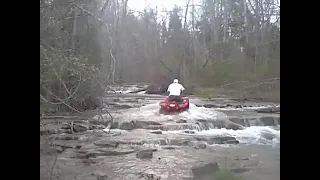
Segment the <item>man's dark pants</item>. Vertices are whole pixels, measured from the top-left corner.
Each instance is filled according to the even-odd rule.
[[[169,101],[171,101],[182,102],[183,100],[181,96],[170,95],[169,97]]]

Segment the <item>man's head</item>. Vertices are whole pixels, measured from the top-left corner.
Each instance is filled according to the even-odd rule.
[[[178,79],[174,79],[173,82],[174,83],[178,83]]]

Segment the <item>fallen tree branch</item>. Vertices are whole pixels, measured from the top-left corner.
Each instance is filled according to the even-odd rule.
[[[145,88],[144,88],[136,90],[129,92],[130,93],[138,93],[144,91],[145,91],[149,88],[147,87]]]
[[[174,72],[161,60],[162,61],[160,61],[163,66],[172,73]]]
[[[81,112],[75,108],[71,106],[61,99],[52,93],[52,92],[47,89],[48,88],[43,87],[48,93],[52,95],[55,99],[59,101],[60,104],[64,104],[65,105],[72,110],[81,114],[83,112]],[[46,99],[40,94],[40,98],[44,100],[46,102],[50,104],[57,104],[52,102],[51,102]]]
[[[82,77],[81,76],[81,72],[79,76],[80,76],[79,82],[77,87],[73,93],[70,92],[67,87],[63,80],[61,78],[56,71],[54,67],[53,70],[58,79],[63,85],[65,89],[69,96],[67,97],[69,98],[64,99],[64,101],[70,99],[70,98],[74,98],[75,100],[74,95],[78,90],[81,84]]]

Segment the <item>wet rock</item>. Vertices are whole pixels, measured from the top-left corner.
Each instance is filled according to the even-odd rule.
[[[90,130],[97,129],[101,130],[106,128],[107,127],[101,124],[97,124],[99,125],[90,125],[89,128]]]
[[[280,113],[280,107],[274,107],[273,109],[272,107],[272,112],[275,113]]]
[[[266,130],[266,131],[261,132],[261,136],[268,140],[272,140],[277,137],[270,131]]]
[[[120,99],[114,99],[111,101],[116,102],[120,102]]]
[[[162,134],[162,131],[160,130],[156,130],[154,131],[150,131],[150,133],[157,134]]]
[[[101,171],[97,171],[92,174],[97,177],[95,178],[98,180],[106,180],[108,177],[106,173]]]
[[[280,107],[271,107],[269,108],[260,108],[255,110],[256,112],[261,113],[280,113]]]
[[[117,104],[112,107],[114,107],[118,109],[127,109],[132,108],[134,107],[129,105],[123,104]]]
[[[110,147],[117,148],[119,146],[119,142],[114,141],[102,140],[98,140],[100,141],[96,141],[95,140],[94,145],[101,147]]]
[[[209,122],[206,120],[196,120],[199,121],[194,124],[198,125],[198,127],[200,131],[205,130],[209,130],[210,128],[214,128],[215,124],[215,121],[214,123],[210,122]]]
[[[194,147],[194,148],[199,149],[204,149],[208,146],[204,143],[200,143],[195,146]]]
[[[40,134],[41,136],[45,135],[60,134],[66,133],[67,134],[71,134],[71,132],[72,134],[71,129],[56,129],[52,128],[40,127]]]
[[[187,123],[187,120],[183,119],[178,119],[180,120],[175,121],[175,123]]]
[[[164,130],[164,127],[161,125],[151,125],[147,126],[144,128],[142,129],[155,130]]]
[[[195,134],[195,131],[189,130],[185,130],[182,132],[189,134]]]
[[[238,130],[242,130],[243,128],[244,127],[240,125],[232,122],[226,122],[225,124],[225,128],[228,129]]]
[[[263,116],[265,117],[261,117],[259,120],[266,126],[272,126],[276,125],[274,121],[274,117],[272,116]]]
[[[134,127],[134,128],[139,129],[144,129],[148,127],[149,126],[158,126],[163,125],[159,123],[154,121],[133,121]]]
[[[146,172],[142,172],[138,173],[139,178],[142,178],[148,180],[160,180],[161,178],[161,176],[158,176],[154,174],[156,173],[151,170],[147,170]]]
[[[237,130],[239,130],[244,129],[242,128],[244,127],[239,124],[237,124],[229,120],[217,120],[211,123],[215,124],[213,125],[216,127],[220,129],[223,128]]]
[[[249,160],[249,158],[247,157],[235,157],[234,160],[241,161],[245,160]]]
[[[147,150],[142,150],[137,153],[136,156],[137,158],[142,159],[152,159],[153,157],[153,152],[157,150],[153,149],[145,149]]]
[[[280,125],[280,117],[275,117],[275,121],[277,122],[277,125]]]
[[[74,124],[73,127],[73,131],[76,132],[83,132],[88,130],[89,129],[85,126],[80,124]]]
[[[205,141],[209,144],[238,144],[239,142],[235,137],[227,136],[218,136],[214,137],[195,137],[196,140],[201,141]]]
[[[169,145],[180,146],[188,146],[190,142],[190,140],[188,139],[173,139],[169,140]]]
[[[140,129],[154,129],[152,130],[162,129],[161,124],[157,122],[153,121],[132,121],[128,122],[122,122],[119,127],[119,129],[127,130]]]
[[[55,135],[51,137],[51,139],[58,140],[79,140],[79,136],[71,135]]]
[[[73,158],[84,159],[95,158],[101,156],[113,156],[129,154],[135,152],[135,150],[128,150],[124,151],[122,150],[118,151],[112,150],[99,149],[95,150],[83,151],[78,151],[78,155],[77,155]]]
[[[213,162],[201,166],[193,167],[192,168],[192,172],[194,176],[194,179],[200,180],[202,179],[206,179],[211,177],[211,179],[216,172],[220,171],[220,168],[217,162]]]
[[[44,154],[53,155],[59,154],[63,152],[63,148],[59,146],[48,146],[50,147],[46,147],[40,148],[40,152],[43,152]]]
[[[241,118],[237,117],[229,117],[229,120],[234,123],[239,124],[243,126],[247,125],[245,124],[245,120]]]
[[[242,108],[242,105],[236,105],[233,107],[238,108]]]
[[[218,108],[221,106],[214,104],[204,104],[203,107],[208,108]]]
[[[172,149],[170,150],[177,149],[175,147],[171,146],[162,146],[162,149]]]
[[[164,145],[169,145],[169,141],[164,139],[161,139],[157,141],[158,144],[163,146]]]
[[[100,125],[109,126],[107,125],[111,122],[109,120],[105,120],[109,118],[108,117],[104,117],[104,119],[99,118],[97,119],[92,119],[90,120],[90,124],[96,125]],[[118,122],[115,122],[113,123],[118,125]],[[115,128],[117,128],[116,126]]]
[[[115,129],[119,128],[119,122],[113,122],[111,126],[111,129]]]
[[[60,128],[63,129],[71,129],[71,124],[67,123],[63,123],[63,125],[62,123]]]
[[[95,162],[94,160],[89,158],[90,159],[83,159],[81,162],[85,165],[90,166],[92,164],[96,164],[96,160]]]
[[[189,130],[195,130],[199,129],[199,126],[197,124],[193,123],[168,123],[164,125],[163,126],[163,130],[166,131],[182,130],[188,129]]]
[[[134,125],[132,121],[130,122],[122,122],[119,127],[119,129],[126,130],[133,130],[134,129]]]
[[[47,135],[56,134],[56,133],[55,129],[49,129],[42,127],[40,127],[40,135]]]

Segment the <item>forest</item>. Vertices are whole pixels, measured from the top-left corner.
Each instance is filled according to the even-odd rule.
[[[251,97],[259,97],[274,101],[280,101],[280,1],[276,0],[201,0],[196,3],[192,0],[186,0],[185,5],[181,7],[173,5],[172,10],[168,10],[145,8],[141,13],[128,8],[128,0],[40,0],[40,111],[43,103],[78,112],[91,108],[98,97],[102,97],[108,85],[115,84],[145,82],[155,84],[168,84],[176,77],[186,87],[192,87],[194,94],[203,94],[204,89],[213,89],[236,96]]]

